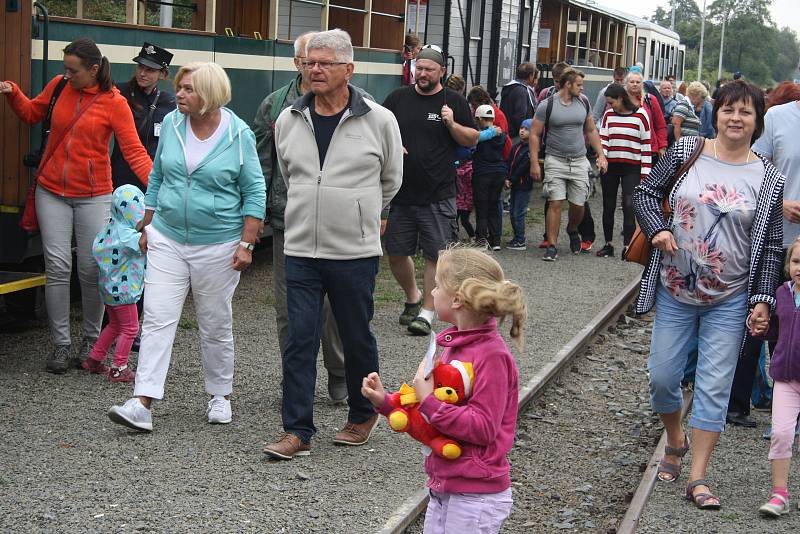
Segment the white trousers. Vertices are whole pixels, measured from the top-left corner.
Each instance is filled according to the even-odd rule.
[[[241,274],[232,268],[233,257],[239,241],[214,245],[193,246],[180,244],[163,235],[151,225],[146,230],[148,241],[146,276],[147,297],[145,301],[140,350],[134,390],[134,395],[162,399],[176,331],[188,290],[192,289],[200,337],[206,391],[212,395],[229,395],[232,390],[234,367],[234,344],[232,330],[232,298]]]

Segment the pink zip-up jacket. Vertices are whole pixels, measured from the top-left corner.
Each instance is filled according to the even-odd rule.
[[[459,331],[454,326],[443,331],[437,337],[437,344],[446,348],[439,359],[443,364],[455,360],[472,363],[474,375],[472,391],[465,404],[459,406],[443,403],[430,394],[421,405],[420,410],[437,430],[459,442],[462,447],[462,455],[455,460],[444,459],[430,453],[425,460],[425,470],[429,476],[428,487],[435,491],[445,493],[498,493],[510,487],[510,466],[507,455],[514,443],[518,404],[518,371],[513,357],[497,329],[497,322],[493,318],[477,329]]]

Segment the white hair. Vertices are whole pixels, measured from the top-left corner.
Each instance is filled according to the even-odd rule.
[[[644,76],[643,78],[642,72],[637,71],[633,71],[627,73],[624,79],[624,83],[627,84],[631,76],[637,76],[641,79],[640,80],[644,81]]]
[[[306,53],[313,49],[327,49],[333,51],[337,60],[352,63],[353,61],[353,48],[350,35],[346,31],[339,29],[318,32],[313,35],[306,46]]]
[[[307,49],[308,40],[317,32],[313,31],[308,31],[301,34],[295,39],[294,44],[294,57],[301,57],[306,54],[306,50],[301,50],[301,46],[305,43]]]

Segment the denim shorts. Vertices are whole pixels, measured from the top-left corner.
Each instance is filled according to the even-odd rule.
[[[690,351],[696,346],[698,350],[698,357],[692,411],[689,423],[691,427],[719,433],[724,430],[731,387],[745,331],[745,321],[748,311],[746,290],[729,297],[720,302],[706,306],[691,305],[677,301],[666,288],[659,285],[656,296],[656,311],[648,364],[651,405],[656,413],[672,413],[681,409],[682,399],[680,386]]]

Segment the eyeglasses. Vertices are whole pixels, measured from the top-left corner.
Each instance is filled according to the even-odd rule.
[[[315,61],[302,61],[301,64],[304,69],[309,70],[313,69],[316,66],[323,70],[329,70],[335,65],[344,65],[349,63],[345,62]]]

